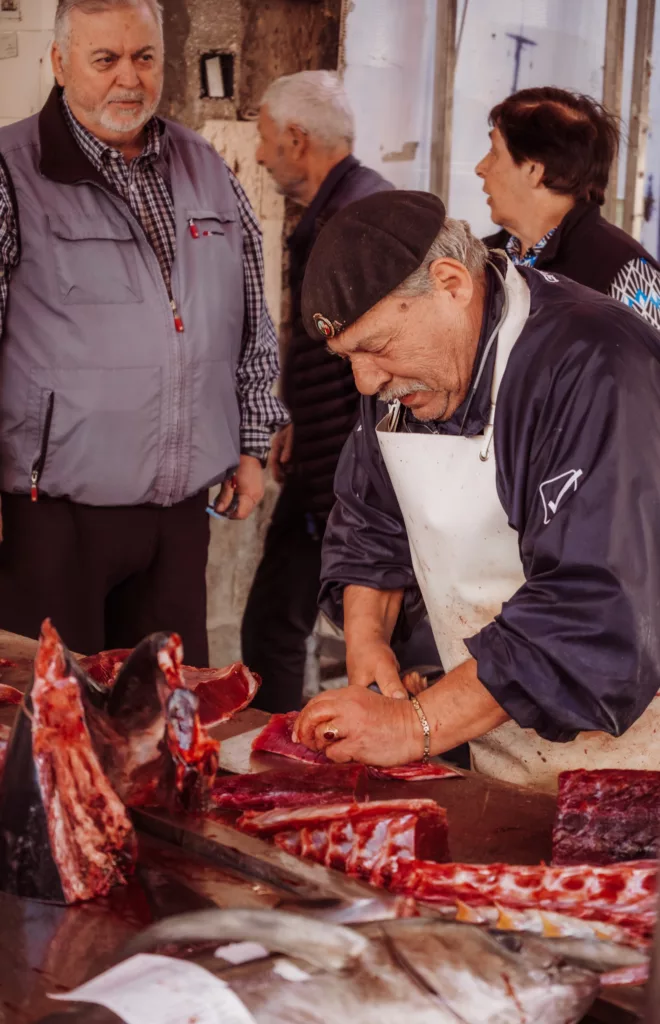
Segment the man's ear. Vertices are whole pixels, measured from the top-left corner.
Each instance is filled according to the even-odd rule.
[[[287,134],[289,138],[290,152],[294,159],[299,159],[306,154],[309,146],[309,137],[307,132],[296,124],[287,125]]]
[[[471,273],[464,264],[457,260],[448,257],[435,259],[429,268],[429,273],[437,289],[447,292],[450,296],[462,305],[467,306],[471,299],[474,291],[474,284]]]
[[[63,58],[60,48],[57,43],[53,43],[51,49],[51,62],[54,75],[57,82],[60,87],[64,87]]]

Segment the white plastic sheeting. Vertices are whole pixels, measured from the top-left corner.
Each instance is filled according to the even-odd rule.
[[[493,105],[512,91],[516,69],[516,51],[520,44],[516,83],[518,88],[552,84],[601,96],[605,33],[606,3],[602,0],[468,0],[456,71],[453,140],[449,206],[452,215],[468,220],[479,235],[491,231],[490,214],[473,167],[488,149],[488,112]],[[347,18],[345,82],[357,115],[357,156],[386,175],[399,187],[428,188],[433,81],[434,22],[435,0],[354,0]],[[414,158],[383,162],[385,154],[398,153],[411,154],[414,147]],[[466,0],[459,0],[459,26]],[[515,35],[531,42],[518,44]]]
[[[435,0],[356,0],[349,8],[346,26],[346,66],[344,80],[355,111],[357,135],[356,154],[366,164],[376,169],[400,188],[428,189],[429,169],[435,16]]]

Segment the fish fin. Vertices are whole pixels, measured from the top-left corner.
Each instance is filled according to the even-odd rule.
[[[564,930],[555,923],[545,914],[541,911],[539,911],[539,916],[542,926],[542,936],[548,938],[558,938],[567,934],[565,930]]]
[[[466,923],[481,924],[485,922],[481,914],[476,909],[469,906],[460,900],[456,900],[456,915],[455,920],[461,922]]]
[[[494,926],[497,930],[508,931],[520,931],[520,925],[516,918],[506,909],[496,904],[495,903],[495,908],[498,912],[498,916]]]

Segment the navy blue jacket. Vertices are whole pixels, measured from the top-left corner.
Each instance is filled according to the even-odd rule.
[[[333,481],[341,450],[356,421],[359,407],[359,397],[349,365],[332,356],[319,336],[309,337],[304,328],[301,313],[301,292],[307,261],[320,230],[338,210],[370,194],[394,188],[379,173],[364,166],[351,154],[334,167],[325,180],[288,241],[290,255],[291,337],[287,348],[282,375],[283,398],[289,410],[294,427],[293,469],[300,498],[306,510],[325,520],[334,504]]]
[[[512,528],[517,531],[526,582],[504,606],[494,621],[465,642],[478,663],[478,677],[513,720],[552,741],[568,741],[583,729],[620,735],[640,716],[660,687],[660,337],[656,331],[624,306],[567,279],[519,267],[531,289],[531,314],[511,354],[498,397],[494,434],[498,495]],[[420,605],[403,519],[377,444],[375,425],[387,409],[374,398],[362,398],[360,419],[342,454],[335,483],[337,499],[326,530],[320,607],[340,624],[343,587],[351,582],[381,589],[405,587],[408,614]],[[487,418],[493,358],[482,377],[467,424],[467,434],[482,433]],[[553,513],[548,510],[545,482],[573,470],[582,470],[575,489],[570,488]],[[502,300],[491,271],[481,344]],[[463,408],[449,422],[434,424],[439,433],[460,433]],[[416,429],[408,413],[402,429]]]

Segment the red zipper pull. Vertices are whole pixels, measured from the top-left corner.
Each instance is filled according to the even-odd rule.
[[[174,321],[175,329],[178,333],[184,333],[184,324],[182,318],[178,312],[177,307],[173,299],[170,304],[173,312]]]
[[[189,223],[189,227],[190,233],[193,239],[197,239],[200,237],[198,227],[191,218],[188,223]]]
[[[31,485],[30,494],[32,502],[38,502],[38,473],[36,470],[31,473]]]

